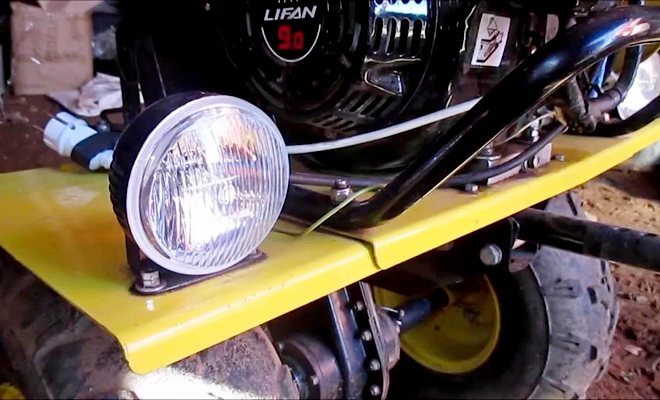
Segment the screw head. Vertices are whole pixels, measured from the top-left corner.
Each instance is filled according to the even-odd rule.
[[[318,386],[320,382],[319,378],[315,375],[312,375],[310,378],[310,382],[311,382],[313,386]]]
[[[362,332],[360,337],[363,341],[367,342],[372,340],[373,339],[373,335],[371,331],[367,330],[366,330]]]
[[[503,259],[503,253],[500,247],[494,244],[488,244],[480,250],[479,256],[481,261],[484,265],[490,266],[494,266],[501,263]]]
[[[564,162],[566,160],[566,156],[563,154],[556,154],[552,157],[554,161]]]
[[[381,393],[381,388],[377,385],[372,385],[369,390],[371,395],[375,397],[380,395]]]
[[[477,184],[471,183],[467,183],[464,188],[465,192],[470,193],[476,193],[479,191],[479,187]]]
[[[369,365],[369,370],[373,371],[377,371],[381,369],[381,365],[379,361],[375,359],[373,359],[369,362],[368,367]]]

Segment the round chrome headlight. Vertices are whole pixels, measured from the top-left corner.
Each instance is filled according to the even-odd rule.
[[[234,97],[195,93],[170,96],[149,107],[126,128],[116,148],[111,174],[112,199],[120,221],[145,256],[162,267],[181,274],[198,275],[219,272],[238,263],[252,253],[272,229],[283,207],[288,185],[289,163],[284,141],[276,125],[256,106]]]

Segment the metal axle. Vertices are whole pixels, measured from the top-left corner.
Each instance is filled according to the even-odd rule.
[[[621,227],[564,216],[534,209],[529,209],[517,214],[514,218],[520,224],[519,238],[528,241],[594,257],[627,264],[654,271],[660,273],[660,237],[650,233],[636,231]]]

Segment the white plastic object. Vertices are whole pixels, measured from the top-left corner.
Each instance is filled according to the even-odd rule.
[[[287,152],[292,155],[299,154],[304,154],[332,150],[354,146],[379,140],[385,138],[393,136],[455,116],[466,112],[473,108],[481,98],[479,98],[462,103],[401,123],[392,126],[367,133],[356,135],[348,138],[311,144],[287,146]]]
[[[44,142],[47,146],[61,155],[66,157],[70,157],[73,149],[80,142],[97,133],[93,128],[89,127],[85,121],[65,112],[61,112],[49,120],[44,130]]]
[[[89,162],[88,169],[92,171],[95,171],[103,169],[106,170],[110,170],[111,162],[112,164],[113,154],[114,154],[113,150],[105,150],[93,157]]]
[[[627,95],[619,105],[618,108],[619,115],[625,120],[643,108],[656,98],[660,93],[660,54],[656,53],[640,64],[635,78],[629,90]]]
[[[289,175],[289,162],[283,138],[273,121],[257,107],[245,101],[230,96],[207,96],[190,102],[173,111],[161,121],[146,139],[135,160],[127,187],[127,217],[131,234],[137,245],[147,257],[162,267],[181,274],[200,275],[218,272],[235,265],[252,253],[271,231],[281,212],[288,187]]]

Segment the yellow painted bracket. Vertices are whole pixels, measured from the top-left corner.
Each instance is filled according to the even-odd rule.
[[[53,289],[115,336],[124,350],[127,361],[134,372],[145,373],[182,359],[366,277],[439,246],[576,186],[613,167],[660,138],[660,121],[625,138],[609,139],[562,137],[556,143],[556,150],[566,155],[567,161],[535,171],[533,176],[518,178],[485,190],[475,196],[452,190],[438,190],[397,219],[376,228],[351,234],[354,238],[316,232],[301,238],[273,232],[260,248],[269,257],[264,261],[176,292],[154,297],[138,297],[130,294],[131,275],[126,265],[123,234],[113,214],[109,199],[107,175],[43,169],[0,175],[0,245]]]

